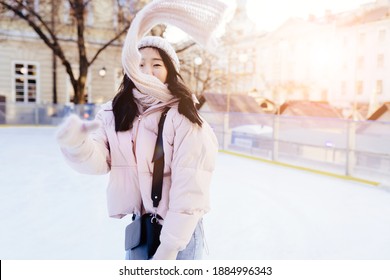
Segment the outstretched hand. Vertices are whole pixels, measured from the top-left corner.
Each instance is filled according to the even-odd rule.
[[[96,120],[92,121],[87,121],[81,120],[77,115],[70,115],[59,127],[56,134],[56,138],[58,143],[61,147],[66,147],[70,148],[79,146],[84,142],[90,132],[100,127],[100,123]]]

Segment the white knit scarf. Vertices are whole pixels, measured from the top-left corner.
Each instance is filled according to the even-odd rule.
[[[136,100],[139,104],[145,108],[147,108],[156,105],[162,101],[153,96],[149,94],[140,92],[140,91],[135,88],[133,88],[133,95]]]
[[[158,24],[171,24],[181,29],[190,35],[196,41],[203,46],[207,47],[215,45],[215,32],[222,23],[225,18],[227,5],[217,0],[155,0],[146,5],[136,16],[133,20],[128,32],[126,38],[122,51],[122,65],[127,76],[130,77],[139,91],[135,90],[133,93],[136,98],[141,98],[145,104],[155,104],[156,100],[163,102],[167,102],[171,101],[173,97],[166,85],[157,78],[151,75],[143,74],[139,68],[141,57],[137,47],[139,41],[151,28]],[[151,96],[147,99],[144,95]]]

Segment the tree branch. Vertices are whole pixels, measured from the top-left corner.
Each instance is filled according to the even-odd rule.
[[[17,4],[23,8],[21,10],[20,7],[15,7],[9,4],[4,1],[0,1],[0,4],[3,4],[7,9],[12,11],[13,12],[18,16],[24,19],[28,18],[28,22],[30,26],[32,22],[33,23],[35,24],[35,23],[33,19],[36,18],[43,28],[39,28],[43,31],[43,30],[47,31],[53,41],[52,43],[55,44],[56,42],[56,37],[55,35],[49,26],[43,19],[39,14],[37,14],[35,10],[27,5],[23,4],[23,2],[19,0],[14,0]],[[22,11],[24,10],[23,9],[27,10],[28,14],[24,16],[26,17],[24,18],[19,15],[24,15]],[[28,16],[32,15],[33,17],[32,19]]]
[[[189,41],[191,42],[187,45],[183,47],[176,50],[176,54],[177,53],[183,52],[195,45],[197,44],[193,41]]]
[[[95,54],[88,64],[90,66],[98,57],[102,51],[103,51],[124,34],[126,33],[130,26],[130,24],[127,25],[127,26],[123,28],[123,30],[114,37],[100,48]]]
[[[16,0],[13,2],[19,5],[19,7],[13,6],[5,1],[0,0],[0,3],[7,9],[13,12],[17,16],[21,19],[27,22],[27,23],[36,33],[49,48],[54,52],[57,57],[59,57],[62,63],[66,68],[71,80],[71,82],[75,81],[73,73],[70,64],[66,58],[61,48],[55,35],[51,30],[48,25],[44,22],[41,16],[37,14],[34,10],[22,3],[21,1]],[[34,18],[38,19],[38,22],[40,22],[44,28],[49,34],[53,41],[52,43],[49,37],[45,34],[42,28],[38,26],[34,20]],[[24,9],[30,13],[24,14],[23,10]],[[19,8],[22,7],[23,9]]]

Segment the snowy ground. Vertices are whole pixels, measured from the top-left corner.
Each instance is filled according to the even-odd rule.
[[[390,259],[390,192],[367,185],[286,168],[225,154],[219,154],[217,168],[212,184],[212,210],[204,219],[209,255],[205,255],[205,259],[267,259],[271,260],[314,259]],[[117,220],[108,218],[106,212],[105,187],[108,177],[81,175],[73,171],[64,163],[54,140],[54,127],[26,127],[20,128],[0,127],[0,259],[123,259],[124,228],[130,219]]]

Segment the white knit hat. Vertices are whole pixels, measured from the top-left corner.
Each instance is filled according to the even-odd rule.
[[[147,47],[152,47],[160,49],[164,51],[170,58],[173,63],[175,68],[178,73],[180,69],[180,63],[177,55],[171,44],[165,39],[161,37],[157,36],[144,36],[140,41],[138,45],[139,49]]]

